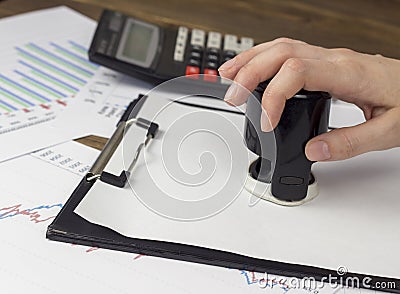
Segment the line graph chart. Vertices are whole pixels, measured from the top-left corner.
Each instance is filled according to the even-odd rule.
[[[31,208],[22,208],[23,204],[18,204],[7,207],[0,208],[0,221],[6,219],[12,218],[18,216],[24,216],[28,217],[31,222],[38,223],[45,222],[54,218],[58,212],[62,207],[62,203],[56,203],[58,204],[42,205]],[[43,217],[43,211],[52,210],[52,215]],[[56,207],[58,209],[52,209]]]

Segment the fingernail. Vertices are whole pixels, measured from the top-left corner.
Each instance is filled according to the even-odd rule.
[[[235,61],[234,57],[233,59],[231,59],[222,64],[218,69],[219,72],[227,71],[234,65]]]
[[[230,106],[237,106],[235,105],[229,100],[224,100],[224,102],[228,104]]]
[[[237,101],[237,97],[239,94],[239,87],[234,83],[232,84],[231,84],[226,93],[224,97],[225,102],[232,105],[236,105],[235,102],[236,99]]]
[[[314,161],[321,161],[326,160],[331,158],[331,156],[328,145],[325,141],[317,141],[312,143],[308,146],[306,150],[306,154],[309,160]]]
[[[229,87],[226,93],[224,98],[225,102],[238,106],[246,102],[251,94],[250,91],[245,88],[239,84],[235,82],[233,82]]]
[[[269,132],[273,130],[272,126],[268,117],[265,110],[262,110],[261,115],[260,126],[261,124],[261,130],[264,132]]]

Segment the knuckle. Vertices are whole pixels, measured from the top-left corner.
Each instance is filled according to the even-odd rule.
[[[263,99],[264,97],[267,98],[274,97],[274,88],[275,90],[274,84],[269,84],[269,85],[265,90],[263,94]],[[264,98],[263,101],[265,100]]]
[[[358,141],[357,137],[351,136],[344,128],[344,130],[341,134],[343,144],[341,149],[341,153],[342,157],[346,158],[350,158],[356,155],[357,153],[358,148],[359,144],[359,139]]]
[[[261,82],[262,82],[261,77],[261,73],[258,71],[256,66],[251,62],[249,62],[244,65],[239,72],[238,75],[239,80],[249,81],[250,82],[255,84],[256,85]]]
[[[301,59],[297,58],[290,58],[284,63],[284,67],[296,72],[303,72],[306,70],[306,66],[305,62]]]
[[[287,37],[280,37],[274,40],[278,43],[290,43],[294,41],[296,41],[292,39]]]
[[[251,63],[250,62],[245,64],[244,64],[238,73],[238,76],[240,76],[253,75],[254,73],[254,69]]]
[[[262,43],[254,46],[241,52],[234,57],[234,58],[236,61],[236,63],[242,66],[247,63],[249,62],[253,59],[258,57],[258,55],[262,54],[266,49],[267,48],[266,43]]]
[[[308,44],[305,42],[300,40],[294,39],[287,37],[280,37],[276,39],[272,42],[277,43],[286,43],[293,44],[297,43],[302,44]]]
[[[289,43],[278,43],[273,46],[273,49],[276,53],[279,56],[283,59],[287,59],[293,56],[294,56],[294,48],[293,44]]]
[[[250,53],[251,52],[244,52],[240,54],[238,54],[238,55],[234,57],[235,61],[235,64],[240,65],[244,64],[246,60],[246,55]]]
[[[341,78],[345,83],[352,84],[351,90],[347,93],[350,95],[360,95],[360,93],[365,93],[371,89],[374,85],[371,78],[365,73],[368,73],[368,69],[364,63],[359,61],[354,58],[349,58],[345,57],[347,58],[342,58],[335,61],[333,63],[338,69],[341,73]]]
[[[354,54],[356,52],[351,49],[347,48],[338,48],[334,49],[331,49],[338,54],[342,55],[343,56],[349,56]]]
[[[285,100],[289,99],[290,97],[283,88],[279,86],[279,83],[274,83],[276,82],[272,81],[265,90],[263,96],[263,97],[267,98],[271,98],[275,100],[275,101],[280,100],[284,101]]]
[[[335,49],[331,49],[334,54],[334,61],[339,62],[352,60],[356,52],[350,49],[346,48],[337,48]]]
[[[349,58],[343,58],[335,61],[334,64],[340,68],[346,69],[348,74],[353,76],[356,75],[361,74],[362,76],[363,71],[362,64],[353,60]]]

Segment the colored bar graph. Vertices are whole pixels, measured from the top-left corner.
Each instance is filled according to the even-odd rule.
[[[100,66],[96,64],[89,61],[85,58],[76,54],[75,53],[60,46],[52,42],[49,44],[54,47],[56,51],[63,55],[64,56],[80,63],[81,64],[86,66],[94,70],[95,70]]]
[[[16,111],[14,110],[18,110],[18,108],[16,108],[13,106],[2,100],[0,100],[0,107],[8,112],[9,112],[13,110]]]
[[[81,53],[82,54],[87,54],[87,49],[83,46],[71,40],[69,40],[68,43],[71,44],[73,49]]]
[[[43,83],[23,73],[18,70],[14,70],[14,72],[18,74],[24,78],[24,82],[25,81],[33,86],[38,88],[50,94],[52,94],[56,96],[58,98],[63,97],[67,97],[67,95],[55,89],[50,86]]]
[[[30,53],[25,50],[18,47],[15,49],[24,57],[32,62],[49,70],[71,81],[76,83],[81,86],[85,85],[86,81],[67,71],[59,67],[54,65],[49,62]]]
[[[65,66],[73,71],[77,74],[82,75],[86,77],[92,77],[94,73],[65,59],[38,46],[32,43],[30,43],[25,47],[37,53],[43,57],[47,58],[53,61],[59,65],[60,66]]]
[[[42,78],[61,87],[70,92],[76,93],[80,90],[78,88],[71,85],[43,71],[38,68],[27,63],[21,60],[20,59],[19,63],[31,69],[33,74],[37,75],[37,76]]]
[[[51,100],[36,92],[24,86],[19,83],[12,80],[0,74],[0,81],[2,81],[6,84],[10,86],[14,89],[18,91],[20,91],[26,94],[30,97],[40,102],[50,102]]]
[[[28,107],[36,105],[35,104],[23,98],[16,94],[15,94],[8,90],[2,87],[0,87],[0,94],[1,94],[8,98],[12,101],[24,107]]]
[[[83,46],[71,40],[53,40],[48,42],[30,42],[14,47],[15,64],[11,63],[7,66],[5,71],[1,69],[0,76],[0,115],[17,111],[25,113],[29,113],[36,109],[40,109],[39,114],[46,110],[52,111],[55,106],[64,107],[68,104],[67,99],[76,95],[83,86],[92,78],[99,67],[100,66],[89,61],[87,57],[87,49]]]

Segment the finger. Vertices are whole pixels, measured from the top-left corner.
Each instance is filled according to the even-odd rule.
[[[303,89],[311,91],[326,91],[338,97],[343,97],[342,95],[346,93],[346,89],[353,89],[362,75],[348,67],[337,66],[336,63],[327,60],[309,59],[289,58],[283,65],[279,71],[271,81],[264,92],[262,100],[262,106],[266,111],[271,123],[271,127],[275,128],[279,121],[287,99],[293,97],[299,90]],[[264,126],[262,130],[269,131],[268,126]]]
[[[288,59],[293,58],[320,59],[329,59],[332,54],[329,50],[319,47],[306,44],[296,44],[280,43],[275,45],[274,45],[255,56],[242,67],[241,67],[233,80],[237,83],[252,92],[259,83],[268,79],[279,71],[282,66]],[[248,96],[243,95],[243,96],[238,95],[237,89],[226,92],[225,99],[226,100],[235,105],[239,105],[245,102]],[[235,84],[231,87],[234,88]]]
[[[352,127],[338,129],[318,136],[310,140],[306,145],[305,152],[308,159],[312,161],[331,161],[347,159],[370,151],[375,151],[389,149],[400,145],[400,140],[398,135],[400,131],[400,122],[398,119],[400,116],[400,108],[392,109],[384,114],[359,125]]]
[[[273,46],[280,43],[289,43],[287,44],[293,43],[306,44],[305,42],[288,38],[279,38],[272,41],[263,43],[255,46],[239,54],[234,58],[226,62],[220,66],[218,70],[220,75],[225,78],[232,79],[234,78],[239,69],[243,66],[254,57],[260,53]]]

